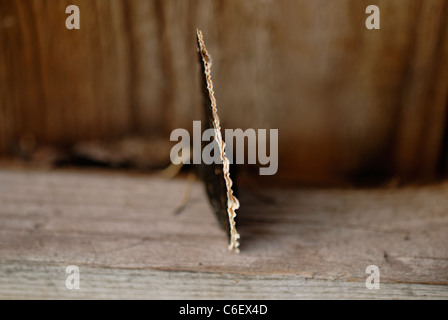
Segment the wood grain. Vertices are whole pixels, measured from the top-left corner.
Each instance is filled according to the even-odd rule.
[[[379,0],[372,2],[354,0],[320,1],[298,0],[283,1],[227,0],[154,1],[46,0],[15,0],[0,2],[0,46],[0,81],[0,153],[19,153],[40,144],[70,144],[81,140],[102,138],[115,139],[131,134],[168,139],[172,129],[181,127],[191,130],[193,120],[200,119],[200,92],[194,35],[197,26],[203,30],[212,57],[217,100],[224,126],[231,128],[279,128],[279,179],[297,182],[330,183],[373,179],[432,180],[446,166],[447,142],[446,112],[448,97],[448,46],[447,27],[448,6],[445,0]],[[69,4],[79,5],[81,12],[81,31],[65,30],[65,7]],[[375,3],[381,8],[381,29],[370,31],[365,28],[365,7]]]
[[[72,171],[43,171],[0,169],[0,297],[4,299],[29,298],[148,298],[157,299],[178,298],[265,299],[348,298],[385,299],[448,298],[448,216],[447,183],[399,189],[308,189],[270,190],[276,203],[264,203],[248,190],[242,189],[238,226],[241,236],[241,254],[235,254],[227,250],[227,241],[210,208],[202,184],[193,184],[190,202],[180,215],[173,215],[187,185],[184,179],[165,180],[153,175]],[[78,265],[81,273],[81,290],[75,292],[65,289],[65,268],[69,265]],[[380,290],[369,290],[365,288],[366,268],[376,264],[380,270]]]

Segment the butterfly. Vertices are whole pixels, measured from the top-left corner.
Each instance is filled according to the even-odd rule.
[[[222,137],[220,123],[211,75],[211,57],[207,51],[202,33],[198,28],[196,32],[199,62],[201,66],[201,82],[203,98],[203,107],[204,115],[203,126],[204,130],[209,129],[214,129],[214,143],[218,144],[219,155],[220,163],[207,164],[203,163],[199,166],[199,174],[204,182],[207,195],[210,203],[215,213],[222,228],[226,231],[229,241],[229,249],[239,252],[239,240],[240,236],[236,229],[236,210],[240,207],[240,203],[236,197],[232,188],[233,182],[231,178],[230,168],[230,164],[225,152],[225,142]]]

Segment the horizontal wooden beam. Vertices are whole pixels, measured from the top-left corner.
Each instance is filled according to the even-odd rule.
[[[241,235],[241,254],[228,252],[226,234],[220,230],[207,200],[201,182],[193,183],[189,202],[181,214],[174,214],[188,184],[184,179],[166,180],[156,175],[70,170],[44,171],[0,168],[0,299],[27,298],[212,298],[231,299],[270,298],[275,299],[322,298],[448,298],[448,256],[446,246],[448,242],[448,183],[417,187],[374,189],[266,189],[275,202],[265,202],[249,189],[241,189],[238,228]],[[69,291],[65,286],[67,265],[77,265],[80,271],[80,290]],[[366,289],[366,268],[369,264],[378,266],[380,273],[380,290]]]

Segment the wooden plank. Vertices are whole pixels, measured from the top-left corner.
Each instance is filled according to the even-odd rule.
[[[54,143],[63,145],[75,141],[91,138],[115,138],[129,132],[130,118],[129,99],[129,54],[123,10],[122,1],[72,1],[64,0],[56,1],[46,0],[40,1],[17,0],[0,3],[1,18],[9,22],[0,29],[0,44],[4,49],[0,55],[1,80],[4,84],[0,90],[0,97],[2,104],[0,122],[0,144],[0,148],[17,153],[20,152],[20,141],[31,140],[35,143]],[[81,30],[68,30],[65,26],[65,21],[68,16],[65,12],[67,5],[77,4],[81,11]]]
[[[404,283],[382,283],[379,290],[368,290],[363,282],[328,281],[291,275],[260,275],[228,274],[201,272],[171,272],[146,269],[133,270],[117,268],[113,269],[109,268],[93,267],[84,265],[80,267],[80,290],[67,290],[65,286],[66,276],[64,264],[10,262],[0,265],[0,298],[6,299],[161,299],[290,299],[447,299],[447,290],[445,286],[435,285]]]
[[[229,252],[224,232],[220,230],[206,198],[202,184],[194,183],[189,204],[181,214],[173,215],[187,185],[184,179],[165,180],[154,175],[76,171],[47,171],[0,169],[0,298],[250,298],[292,299],[297,298],[448,298],[448,254],[446,244],[448,240],[448,183],[398,189],[306,189],[268,190],[275,197],[275,203],[264,203],[248,190],[241,190],[238,229],[241,235],[241,254]],[[69,265],[78,265],[81,275],[81,290],[74,292],[65,289],[65,268]],[[380,290],[370,290],[365,287],[368,265],[378,265],[380,272]]]
[[[365,29],[366,2],[355,0],[321,1],[298,0],[282,1],[244,1],[232,0],[217,2],[205,0],[175,1],[154,1],[44,0],[1,1],[2,26],[0,34],[0,80],[0,151],[27,155],[35,145],[50,143],[66,145],[85,139],[109,138],[116,139],[129,134],[167,138],[173,128],[191,129],[192,121],[200,118],[200,93],[194,34],[197,26],[203,30],[209,50],[214,60],[213,73],[223,126],[230,128],[279,128],[280,179],[304,182],[342,182],[370,178],[432,179],[436,177],[441,155],[446,153],[445,133],[448,90],[448,49],[447,24],[448,6],[445,0],[410,1],[394,0],[376,0],[381,12],[381,30]],[[81,11],[81,30],[71,31],[65,29],[65,6],[77,4]]]

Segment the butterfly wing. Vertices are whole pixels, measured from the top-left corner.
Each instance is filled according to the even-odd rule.
[[[212,79],[211,78],[211,59],[206,49],[201,30],[197,30],[198,52],[201,69],[201,84],[203,96],[203,110],[204,112],[203,129],[214,129],[214,139],[212,143],[216,143],[219,151],[221,163],[213,163],[209,165],[202,162],[199,168],[199,173],[205,184],[206,190],[209,200],[221,226],[227,232],[229,239],[229,248],[238,251],[239,241],[238,243],[239,235],[236,229],[236,211],[239,207],[239,202],[233,193],[232,186],[233,182],[230,176],[230,164],[225,155],[225,143],[222,138],[219,118],[217,112],[216,100],[214,96]],[[205,145],[203,141],[202,150]]]

